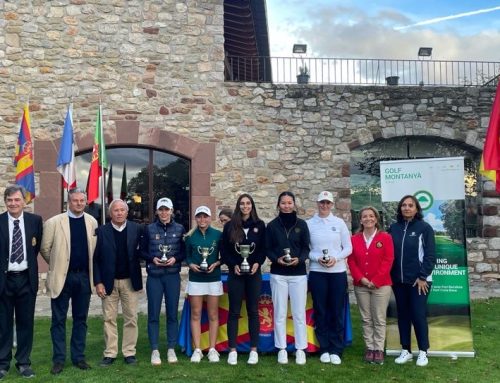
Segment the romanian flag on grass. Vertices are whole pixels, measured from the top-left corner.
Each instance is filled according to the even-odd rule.
[[[31,133],[29,111],[29,105],[25,104],[19,134],[15,149],[14,164],[16,168],[15,184],[22,186],[26,189],[26,202],[28,203],[35,198],[34,162],[33,157],[33,149],[31,137]]]
[[[483,151],[481,159],[480,170],[481,174],[491,180],[495,183],[496,192],[500,194],[500,82],[499,82],[492,108]]]
[[[101,105],[99,105],[94,141],[93,149],[90,166],[89,176],[87,184],[87,194],[88,202],[91,203],[98,199],[100,186],[100,178],[102,175],[102,169],[107,167],[107,162],[102,129],[102,114]]]

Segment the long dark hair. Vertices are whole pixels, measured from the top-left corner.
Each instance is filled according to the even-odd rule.
[[[229,236],[231,243],[240,243],[243,239],[243,218],[240,207],[241,200],[244,198],[248,198],[250,200],[252,207],[250,214],[250,219],[256,223],[262,220],[258,216],[256,207],[253,198],[247,193],[243,193],[238,197],[234,211],[231,218],[231,221],[228,223],[230,232]]]
[[[397,211],[397,221],[403,221],[405,220],[402,214],[401,209],[404,200],[408,199],[408,198],[412,200],[414,202],[417,209],[417,212],[414,218],[414,219],[418,220],[422,220],[423,218],[422,209],[420,204],[418,200],[412,195],[404,195],[406,196],[402,197],[398,204]]]
[[[286,196],[287,196],[291,197],[294,203],[294,205],[296,205],[296,201],[295,196],[291,191],[285,191],[279,194],[278,199],[277,203],[276,208],[279,209],[279,205],[282,198]]]

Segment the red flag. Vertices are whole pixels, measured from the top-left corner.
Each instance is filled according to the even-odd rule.
[[[100,186],[99,180],[102,175],[102,168],[107,167],[107,162],[104,141],[102,135],[102,118],[101,105],[99,105],[94,141],[92,156],[90,166],[89,176],[87,184],[87,198],[89,203],[91,203],[98,199]]]
[[[493,181],[495,184],[497,193],[500,193],[500,82],[499,82],[493,104],[488,128],[481,160],[480,169],[481,174]]]
[[[35,198],[35,187],[34,170],[33,165],[34,165],[30,125],[29,108],[28,104],[25,104],[17,143],[15,148],[14,165],[16,167],[15,184],[22,186],[26,189],[26,203],[28,203]]]

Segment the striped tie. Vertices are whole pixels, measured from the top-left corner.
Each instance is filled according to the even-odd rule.
[[[24,259],[23,248],[23,242],[22,233],[19,224],[19,220],[14,220],[14,227],[13,231],[12,242],[10,262],[12,263],[16,263],[20,264]]]

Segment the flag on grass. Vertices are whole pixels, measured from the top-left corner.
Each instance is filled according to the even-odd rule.
[[[126,167],[126,163],[124,163],[122,178],[120,195],[120,199],[125,200],[126,200],[127,194],[128,194],[127,187],[127,182]]]
[[[26,194],[25,198],[27,204],[35,198],[35,187],[34,170],[33,149],[31,137],[31,133],[29,111],[29,106],[27,103],[24,107],[20,129],[15,149],[14,164],[16,168],[15,183],[18,185],[23,186],[26,190]]]
[[[108,179],[107,180],[107,186],[106,191],[108,204],[110,204],[113,200],[113,188],[112,181],[113,183],[112,167],[112,163],[110,166],[110,169],[107,175]]]
[[[87,184],[87,198],[89,203],[93,202],[99,197],[100,181],[102,174],[102,168],[107,168],[107,162],[102,129],[102,116],[101,105],[99,105],[97,116],[96,130],[95,131],[93,148],[90,166],[89,176]]]
[[[70,104],[68,108],[64,124],[63,134],[57,162],[57,171],[61,174],[63,187],[68,191],[77,187],[74,157],[75,157],[74,152],[73,124],[72,111],[72,105]]]
[[[481,174],[493,181],[495,184],[496,192],[500,194],[500,82],[499,82],[493,104],[484,146],[481,159],[480,170]]]

